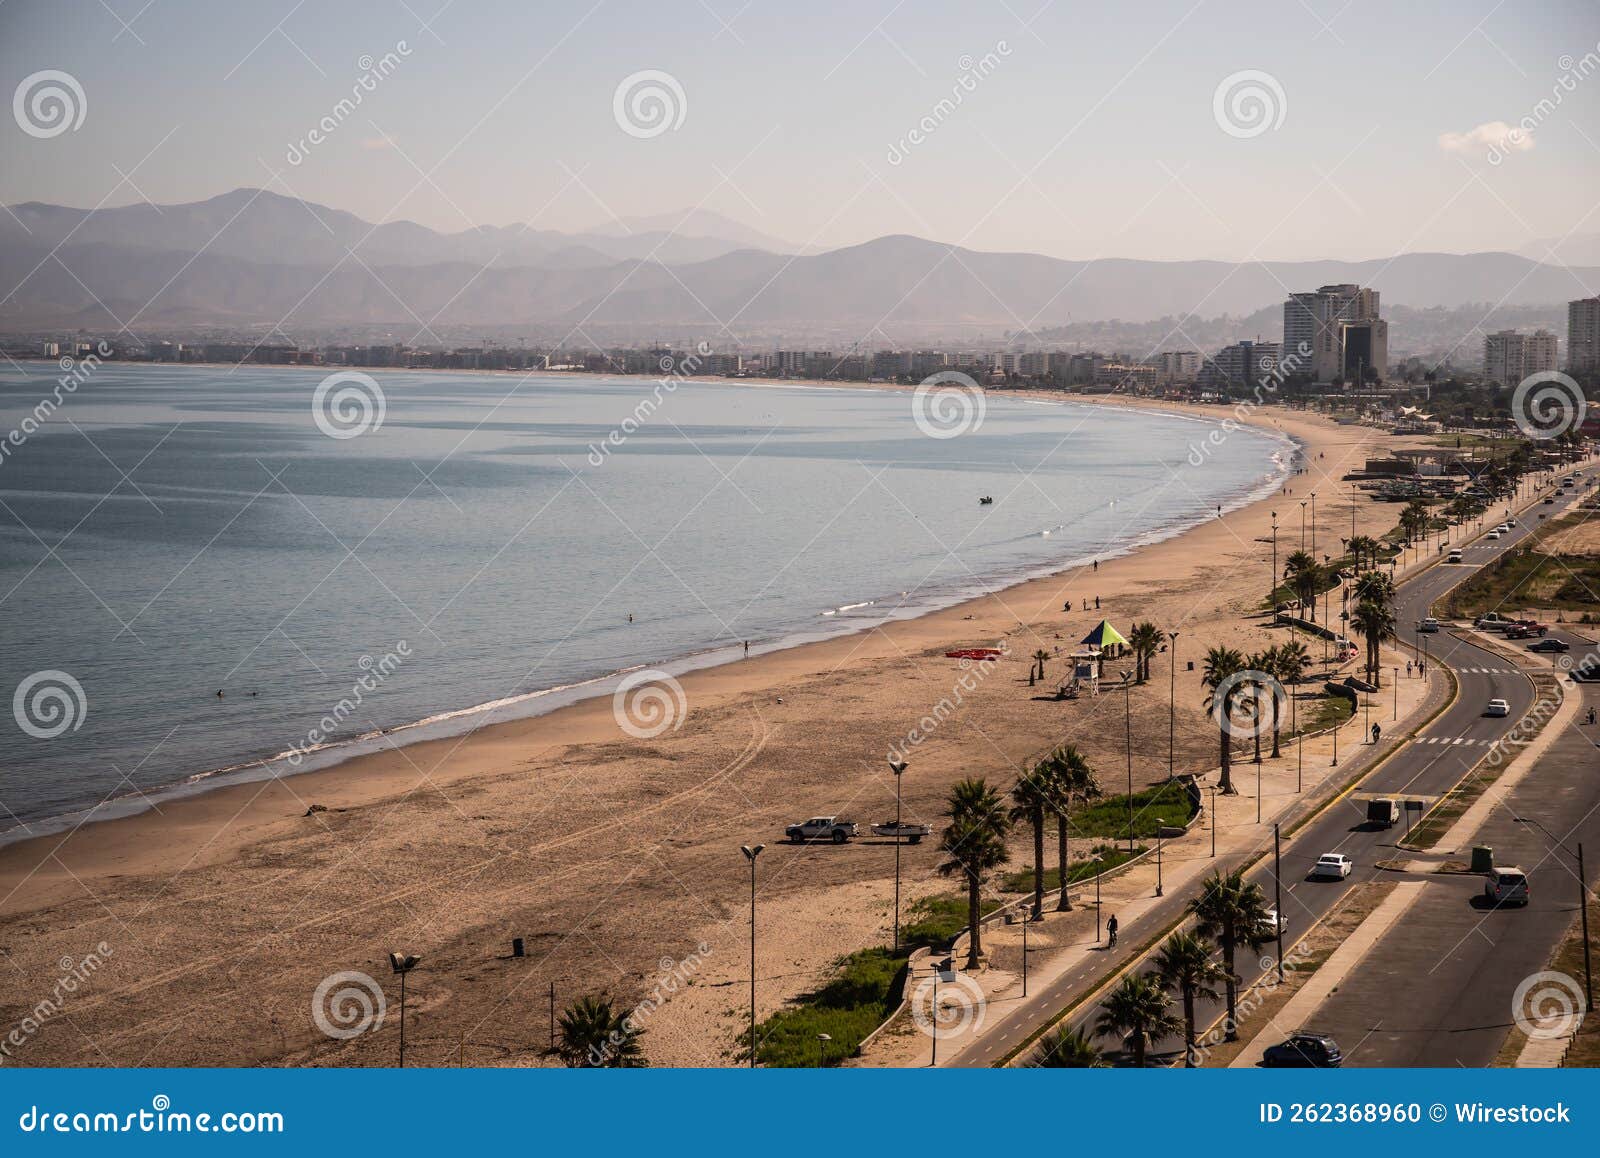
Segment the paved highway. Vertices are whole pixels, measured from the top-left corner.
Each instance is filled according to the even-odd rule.
[[[1414,629],[1433,603],[1471,571],[1525,538],[1541,510],[1549,517],[1564,507],[1535,505],[1509,534],[1494,542],[1482,540],[1467,548],[1465,564],[1438,564],[1403,584],[1397,596],[1396,616],[1402,638],[1426,647],[1431,661],[1445,663],[1456,671],[1460,689],[1456,702],[1357,786],[1362,793],[1399,797],[1435,797],[1449,790],[1489,750],[1487,746],[1504,737],[1534,702],[1534,684],[1504,657],[1448,632],[1420,635]],[[1345,798],[1286,839],[1283,850],[1283,908],[1289,922],[1288,945],[1329,912],[1351,885],[1380,876],[1394,880],[1394,874],[1375,869],[1374,861],[1392,857],[1404,827],[1388,830],[1367,827],[1364,802]],[[952,1060],[955,1066],[997,1065],[1012,1045],[1131,957],[1118,954],[1089,962],[1059,979],[1010,1018],[1006,1036],[980,1040]],[[1303,879],[1313,862],[1324,851],[1349,855],[1357,867],[1346,882],[1314,882]],[[1237,964],[1245,986],[1264,975],[1253,954],[1241,951]],[[1173,895],[1151,914],[1163,923],[1179,916],[1188,898]],[[1270,856],[1248,875],[1273,898],[1274,886]],[[1484,717],[1484,707],[1491,698],[1506,698],[1512,710],[1506,718]],[[1199,1022],[1205,1026],[1223,1013],[1220,1003],[1201,1003]],[[1072,1023],[1090,1030],[1100,1011],[1092,1006],[1076,1014]],[[1129,942],[1139,938],[1130,930]]]

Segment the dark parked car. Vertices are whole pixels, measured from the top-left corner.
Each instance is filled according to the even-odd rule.
[[[1529,650],[1535,652],[1566,652],[1570,650],[1570,644],[1557,638],[1544,638],[1531,645]]]
[[[1342,1052],[1334,1038],[1325,1034],[1310,1032],[1302,1032],[1293,1035],[1283,1043],[1269,1047],[1264,1051],[1262,1065],[1271,1068],[1339,1068],[1342,1064]]]

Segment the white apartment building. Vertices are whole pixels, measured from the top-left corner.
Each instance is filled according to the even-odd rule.
[[[1591,373],[1600,371],[1600,297],[1569,301],[1567,367],[1570,371]]]
[[[1291,294],[1284,306],[1283,350],[1288,354],[1309,349],[1309,366],[1295,368],[1295,374],[1308,374],[1317,383],[1354,379],[1359,375],[1375,373],[1380,379],[1387,375],[1387,325],[1379,316],[1379,291],[1350,284],[1325,285],[1314,291]]]
[[[1508,385],[1516,385],[1531,374],[1555,370],[1557,365],[1557,338],[1554,333],[1542,329],[1530,334],[1507,330],[1486,335],[1484,341],[1484,363],[1486,379]]]

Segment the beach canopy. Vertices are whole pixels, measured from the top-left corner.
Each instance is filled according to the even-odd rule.
[[[1128,641],[1106,620],[1102,620],[1091,632],[1080,641],[1083,644],[1105,650],[1115,644],[1128,645]]]

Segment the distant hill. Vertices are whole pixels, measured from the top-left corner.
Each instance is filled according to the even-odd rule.
[[[1456,309],[1477,302],[1546,307],[1590,292],[1600,281],[1597,267],[1563,268],[1509,253],[1411,254],[1363,262],[1067,261],[1029,253],[987,253],[900,234],[816,254],[784,254],[744,245],[754,231],[701,211],[612,225],[613,233],[566,234],[507,225],[444,234],[407,221],[373,225],[345,212],[257,190],[238,190],[207,201],[178,206],[130,206],[93,212],[28,202],[0,217],[0,280],[17,287],[0,305],[0,326],[8,330],[73,325],[177,326],[274,324],[295,328],[382,324],[605,326],[608,332],[650,336],[664,326],[728,326],[771,333],[821,326],[867,331],[903,323],[923,333],[983,326],[1033,331],[1098,320],[1134,323],[1229,315],[1243,319],[1281,303],[1286,290],[1349,281],[1378,287],[1386,306]],[[692,234],[696,229],[723,230],[724,236]]]

